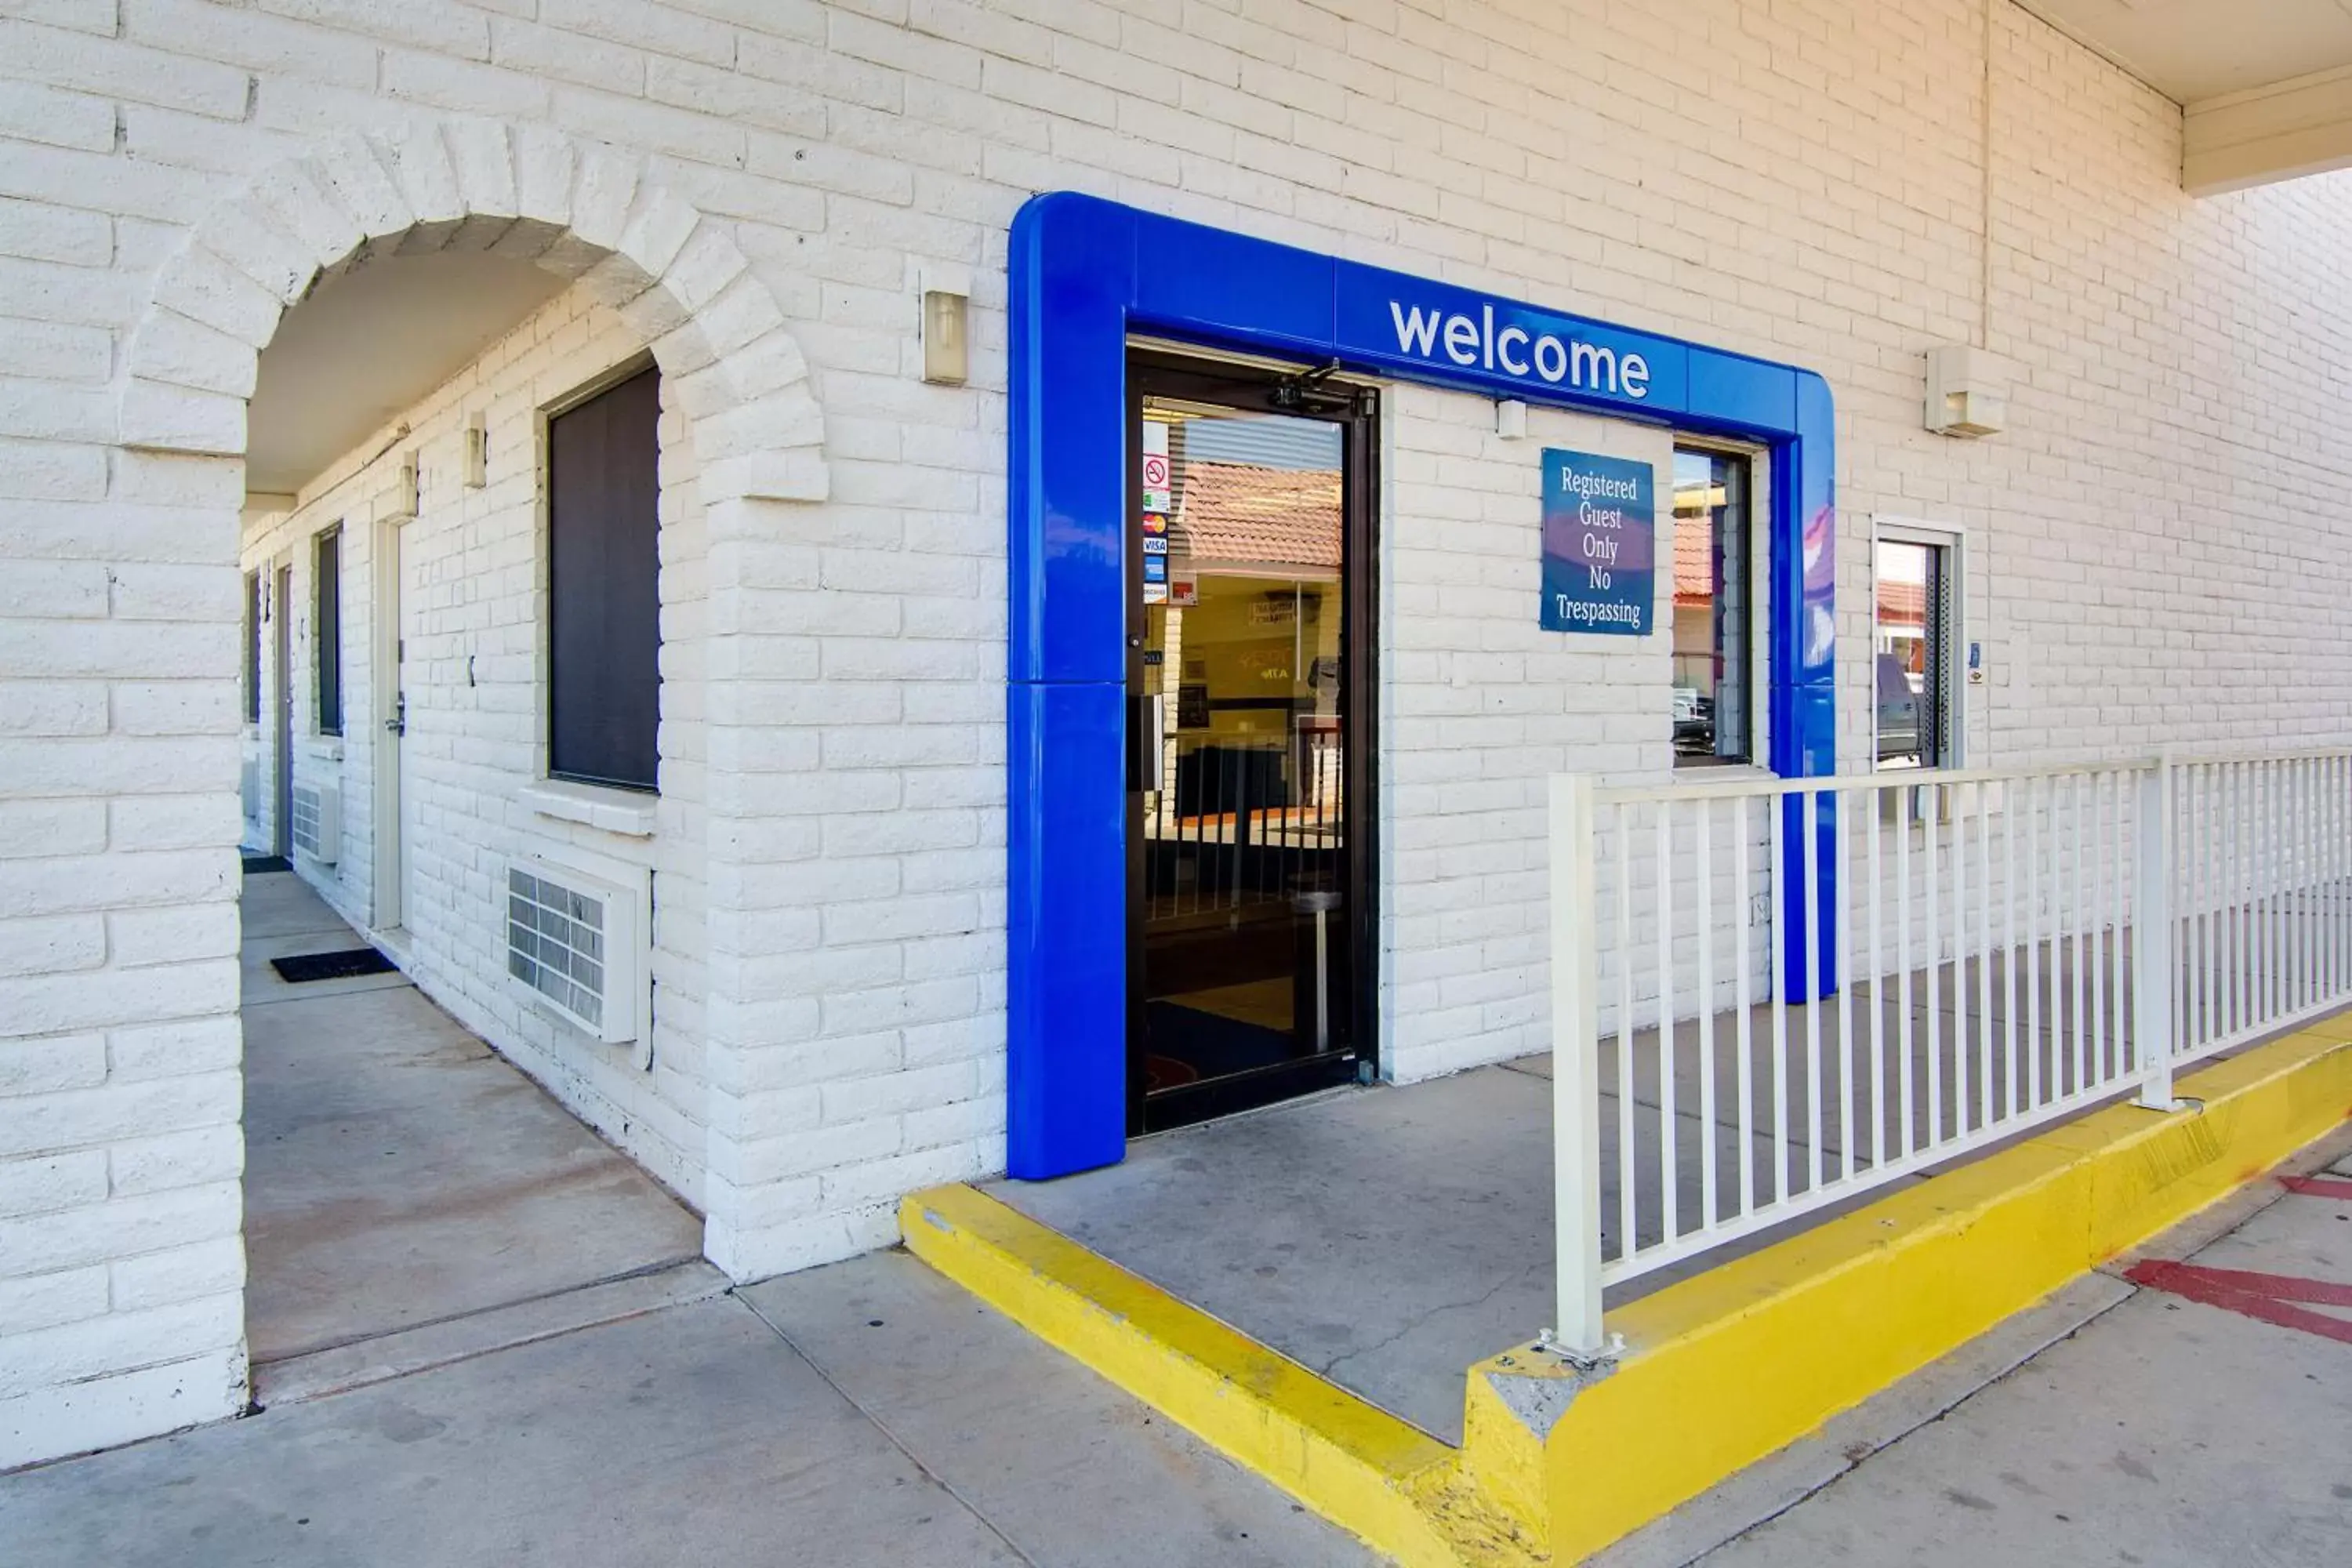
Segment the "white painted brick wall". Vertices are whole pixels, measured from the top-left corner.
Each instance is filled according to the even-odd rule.
[[[235,1236],[233,1180],[115,1195],[132,1140],[234,1127],[236,1072],[89,1082],[90,1037],[231,1016],[235,966],[216,956],[74,969],[76,920],[232,900],[234,818],[216,805],[209,840],[110,816],[90,796],[229,798],[235,777],[236,463],[109,448],[110,386],[163,260],[266,167],[341,133],[458,114],[507,115],[617,140],[731,233],[814,368],[834,489],[823,505],[729,500],[708,509],[707,999],[695,1036],[709,1086],[713,1254],[751,1274],[888,1239],[895,1191],[996,1166],[1002,1152],[1004,230],[1030,192],[1067,187],[1816,367],[1839,395],[1843,757],[1868,749],[1866,518],[1885,510],[1969,529],[1971,625],[1991,673],[1967,699],[1972,761],[1994,763],[2177,743],[2343,739],[2352,729],[2341,476],[2352,464],[2340,388],[2352,321],[2341,265],[2352,178],[2327,177],[2192,205],[2179,195],[2178,110],[2012,5],[1995,6],[1989,74],[1978,0],[1697,0],[1678,7],[1328,5],[1312,0],[981,0],[974,4],[568,4],[320,8],[152,0],[59,0],[0,29],[0,909],[9,944],[0,1184],[35,1222],[109,1237],[106,1268]],[[1,1447],[96,1442],[222,1412],[242,1381],[235,1327],[196,1296],[128,1309],[114,1376],[0,1402]],[[1402,892],[1510,873],[1427,867],[1426,847],[1402,837],[1390,953],[1400,1069],[1434,1070],[1531,1043],[1514,932],[1416,924]],[[2023,366],[2006,434],[1967,445],[1918,429],[1923,348],[1977,336]],[[912,276],[927,262],[974,268],[976,358],[968,389],[919,383]],[[89,1287],[32,1281],[100,1264],[0,1249],[0,1279],[58,1314],[89,1306]],[[191,314],[259,342],[272,320],[268,290],[218,281],[184,298]],[[186,432],[228,429],[241,388],[221,386],[132,411]],[[1446,687],[1405,626],[1392,627],[1401,699]],[[1593,713],[1602,738],[1664,766],[1664,707],[1648,742]],[[185,1308],[174,1346],[136,1350],[134,1327]],[[509,743],[466,763],[502,781],[525,765]],[[481,1025],[519,1054],[535,1048],[517,1018]],[[1470,953],[1508,979],[1462,982]],[[1476,749],[1510,766],[1501,724]],[[118,573],[100,612],[89,566]]]
[[[237,493],[233,464],[106,455],[79,425],[110,367],[106,334],[73,326],[71,300],[106,291],[62,286],[10,298],[10,309],[57,311],[0,331],[0,415],[14,437],[0,446],[0,1461],[3,1466],[229,1414],[244,1400],[235,904],[234,690],[219,660],[234,645],[232,545],[219,509]],[[142,1159],[142,1149],[186,1142],[187,1154],[163,1166]],[[107,278],[110,255],[49,258]],[[203,1270],[174,1272],[152,1260],[201,1252]],[[18,168],[14,146],[0,152],[0,170]],[[117,1270],[142,1281],[118,1289]]]
[[[1595,773],[1616,783],[1657,777],[1671,769],[1671,677],[1673,435],[1657,426],[1531,408],[1525,439],[1498,438],[1490,398],[1402,385],[1389,393],[1383,504],[1381,781],[1383,1073],[1402,1082],[1545,1049],[1549,1032],[1548,779],[1564,769]],[[1655,574],[1657,633],[1643,638],[1558,634],[1538,628],[1542,448],[1554,446],[1645,463],[1653,468],[1661,570]]]

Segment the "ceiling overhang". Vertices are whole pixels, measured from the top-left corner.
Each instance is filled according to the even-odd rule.
[[[2190,104],[2185,110],[2183,185],[2193,195],[2214,195],[2294,177],[2352,167],[2352,66]]]
[[[247,489],[255,493],[299,492],[325,469],[439,386],[564,287],[564,279],[528,262],[481,252],[442,251],[420,256],[391,255],[368,258],[323,279],[308,298],[286,313],[272,342],[263,350],[248,413]]]
[[[2208,195],[2352,166],[2352,0],[2020,0],[2027,9],[2183,106],[2183,186],[2191,195]]]

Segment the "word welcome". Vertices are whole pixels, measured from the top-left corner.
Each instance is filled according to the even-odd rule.
[[[1391,300],[1389,309],[1400,352],[1434,362],[1441,353],[1456,365],[1525,378],[1531,376],[1547,384],[1641,399],[1648,396],[1651,369],[1643,353],[1629,352],[1622,355],[1606,346],[1549,333],[1533,333],[1514,323],[1496,329],[1495,306],[1482,303],[1477,319],[1460,312],[1451,314]]]

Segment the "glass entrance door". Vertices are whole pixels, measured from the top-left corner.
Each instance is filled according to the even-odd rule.
[[[1137,465],[1130,535],[1130,1122],[1149,1131],[1243,1109],[1349,1078],[1370,1033],[1360,984],[1368,972],[1364,821],[1369,776],[1360,716],[1368,714],[1361,595],[1370,514],[1370,394],[1318,382],[1138,361],[1130,378]]]

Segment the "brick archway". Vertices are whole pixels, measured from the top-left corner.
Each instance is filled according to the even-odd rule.
[[[205,565],[234,569],[239,523],[228,476],[242,467],[260,357],[288,310],[304,301],[325,278],[380,258],[468,249],[530,262],[585,289],[648,346],[688,426],[713,570],[733,579],[744,551],[777,535],[785,506],[825,502],[830,492],[822,415],[809,368],[777,299],[737,246],[732,227],[667,188],[644,155],[536,125],[457,116],[423,118],[394,131],[342,133],[262,170],[212,207],[161,266],[115,367],[115,448],[156,460],[142,478],[110,477],[106,504],[127,503],[141,482],[170,489],[178,521],[201,534]],[[127,1369],[125,1392],[90,1402],[66,1447],[94,1447],[233,1414],[248,1394],[242,1279],[234,1325],[217,1316],[162,1347],[163,1370]],[[745,1225],[734,1190],[716,1183],[705,1201],[706,1255],[740,1272]],[[188,1015],[237,1039],[235,959]],[[713,591],[705,632],[716,638],[743,630],[744,596]],[[712,1040],[703,1088],[716,1102],[736,1092],[727,1042]],[[241,1097],[216,1094],[197,1131],[246,1132]],[[737,1118],[714,1105],[705,1158],[717,1169]],[[236,674],[224,637],[220,663],[194,673],[227,689]],[[189,1224],[188,1243],[222,1240],[216,1214]],[[192,783],[233,799],[234,770]],[[741,805],[711,805],[712,843],[725,837],[716,826]],[[237,840],[226,831],[204,847],[228,852]],[[147,1134],[134,1126],[92,1144]],[[240,1240],[251,1232],[242,1211],[234,1225]],[[241,1047],[227,1069],[243,1072]]]
[[[241,458],[258,358],[286,310],[304,300],[321,279],[364,257],[472,248],[522,260],[578,282],[639,331],[680,395],[692,426],[705,500],[822,501],[829,492],[821,415],[803,359],[772,294],[749,265],[726,226],[662,186],[640,156],[534,125],[452,117],[387,132],[345,134],[266,170],[198,226],[163,267],[129,342],[119,381],[118,442],[135,450]]]

